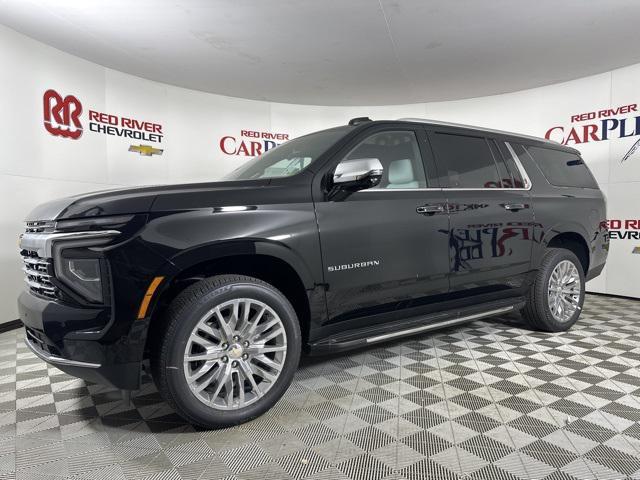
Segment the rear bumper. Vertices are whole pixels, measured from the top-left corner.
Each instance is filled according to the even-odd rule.
[[[27,291],[21,293],[18,302],[20,318],[25,327],[25,341],[30,350],[42,360],[69,374],[92,382],[105,384],[121,389],[133,390],[139,388],[140,381],[141,353],[136,342],[131,342],[129,336],[108,342],[99,332],[85,330],[87,326],[95,323],[95,319],[108,314],[104,309],[94,308],[78,308],[35,296]]]

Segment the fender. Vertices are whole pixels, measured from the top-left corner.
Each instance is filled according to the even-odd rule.
[[[263,255],[277,258],[290,265],[298,275],[306,289],[313,289],[316,284],[308,267],[299,255],[286,245],[280,242],[266,239],[252,238],[216,241],[178,252],[175,256],[169,259],[170,264],[166,264],[164,268],[157,274],[167,276],[169,281],[176,275],[186,269],[201,263],[235,255]]]

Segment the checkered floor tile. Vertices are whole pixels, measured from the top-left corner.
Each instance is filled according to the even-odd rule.
[[[286,396],[264,416],[239,427],[216,431],[198,431],[183,422],[160,398],[152,383],[147,381],[128,406],[121,401],[120,392],[73,378],[38,360],[23,346],[21,330],[0,334],[0,479],[282,479],[395,479],[605,479],[640,478],[640,301],[589,295],[580,321],[569,333],[555,334],[532,332],[521,325],[517,317],[492,319],[329,358],[305,358]]]

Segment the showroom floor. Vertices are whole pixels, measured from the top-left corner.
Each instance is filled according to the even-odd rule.
[[[640,478],[640,302],[600,296],[588,296],[581,321],[567,334],[535,333],[519,327],[516,319],[482,321],[461,327],[329,358],[305,358],[288,393],[269,413],[250,423],[223,431],[197,431],[180,420],[161,400],[150,382],[136,394],[130,407],[123,404],[118,392],[77,380],[38,360],[24,347],[21,330],[0,334],[0,478],[207,479],[421,479],[425,478],[508,479],[514,478],[593,479]]]

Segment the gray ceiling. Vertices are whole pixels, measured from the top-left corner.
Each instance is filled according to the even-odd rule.
[[[640,1],[627,0],[297,0],[0,0],[0,23],[67,52],[120,71],[179,86],[238,97],[292,103],[327,105],[383,105],[466,98],[514,91],[569,80],[640,62]]]

